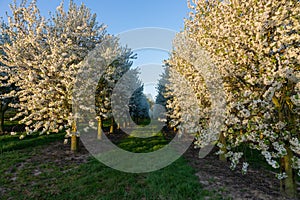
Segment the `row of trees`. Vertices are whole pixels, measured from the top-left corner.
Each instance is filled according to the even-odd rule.
[[[131,126],[130,122],[132,122],[131,117],[134,122],[138,123],[139,119],[143,119],[148,118],[149,104],[143,92],[144,88],[143,84],[139,78],[140,73],[138,68],[130,69],[132,62],[128,58],[134,59],[135,55],[130,56],[132,52],[128,51],[128,56],[124,56],[123,61],[119,59],[107,68],[104,74],[100,79],[97,86],[96,91],[95,99],[96,107],[96,113],[98,117],[98,126],[101,127],[104,120],[111,120],[110,133],[112,133],[114,128],[114,124],[117,123],[117,129],[121,129],[121,123],[123,128],[127,126]],[[99,128],[98,134],[98,138],[100,139],[103,131]]]
[[[76,136],[76,125],[72,110],[72,106],[73,88],[80,65],[90,51],[105,40],[115,37],[106,33],[106,26],[102,24],[99,25],[96,20],[96,15],[92,13],[84,4],[78,6],[71,0],[68,8],[65,12],[63,2],[58,6],[56,12],[47,19],[42,16],[34,0],[29,3],[23,0],[19,6],[15,1],[11,6],[12,16],[8,16],[8,22],[1,25],[0,30],[1,35],[0,50],[0,71],[1,91],[0,95],[2,116],[1,125],[3,125],[4,115],[4,111],[10,106],[14,108],[17,112],[16,116],[11,120],[19,120],[20,124],[25,124],[26,134],[30,134],[35,132],[46,133],[56,133],[65,129],[68,136]],[[123,75],[129,72],[132,64],[131,60],[137,57],[127,47],[119,47],[122,49],[121,54],[111,63],[105,68],[102,78],[100,76],[95,96],[96,104],[96,111],[99,121],[100,126],[102,129],[102,120],[113,119],[110,100],[114,86]],[[132,115],[139,115],[135,109],[143,103],[147,110],[147,107],[139,95],[143,90],[143,86],[138,77],[139,72],[137,68],[131,78],[131,87],[139,88],[137,94],[133,94],[132,99],[129,106],[132,111]]]
[[[290,196],[296,196],[295,176],[300,174],[300,144],[299,140],[300,126],[300,40],[300,2],[296,0],[273,1],[267,0],[235,0],[227,1],[205,0],[194,0],[189,2],[190,16],[185,22],[185,30],[178,35],[174,42],[174,49],[170,59],[166,62],[168,74],[166,88],[161,86],[159,94],[163,93],[166,98],[171,99],[167,103],[171,125],[176,127],[182,132],[190,132],[180,125],[186,121],[185,117],[188,110],[181,107],[177,100],[186,93],[187,88],[181,87],[176,74],[179,74],[189,82],[189,89],[195,92],[198,106],[201,110],[198,125],[195,145],[202,148],[210,142],[216,142],[220,149],[219,153],[223,160],[227,159],[231,160],[231,168],[234,169],[243,157],[244,152],[240,149],[245,145],[261,152],[269,165],[278,170],[277,178],[282,179],[282,189]],[[223,114],[224,122],[220,130],[220,137],[211,141],[211,132],[207,131],[211,118],[211,111],[217,106],[211,104],[214,96],[211,92],[211,87],[215,88],[222,84],[226,106]],[[211,69],[215,70],[220,76],[211,77],[217,84],[207,81],[204,77],[210,77]],[[244,159],[242,171],[246,173],[249,163]],[[187,104],[191,100],[187,99]]]

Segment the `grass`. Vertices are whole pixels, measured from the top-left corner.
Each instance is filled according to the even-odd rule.
[[[80,164],[73,164],[66,162],[65,165],[58,165],[54,162],[45,161],[41,162],[34,161],[33,157],[37,157],[45,145],[52,145],[52,141],[62,140],[63,136],[62,134],[37,137],[28,137],[23,140],[18,140],[17,136],[0,136],[1,151],[0,156],[0,199],[56,199],[60,200],[67,199],[145,199],[204,199],[209,196],[213,199],[222,199],[221,197],[209,191],[203,190],[196,176],[193,168],[189,166],[185,160],[181,158],[166,168],[150,173],[136,174],[126,173],[114,170],[104,165],[93,158],[89,158],[88,162]],[[159,136],[145,139],[137,138],[126,138],[117,145],[129,151],[136,152],[149,152],[168,143],[163,137]],[[33,175],[37,168],[41,172],[37,175]]]
[[[3,152],[18,150],[24,149],[32,147],[36,147],[42,145],[48,144],[54,141],[61,140],[63,139],[65,135],[64,133],[59,133],[61,134],[41,135],[42,136],[34,135],[30,135],[25,137],[25,139],[21,140],[19,139],[19,135],[12,136],[10,135],[6,135],[0,136],[0,153]]]
[[[121,148],[128,151],[136,153],[143,153],[152,152],[157,150],[163,147],[169,143],[169,141],[164,138],[161,133],[159,133],[151,137],[145,138],[141,138],[130,136],[124,139],[119,143],[117,145]]]
[[[153,173],[143,174],[135,174],[123,173],[106,167],[94,160],[91,160],[90,162],[82,166],[75,171],[71,171],[68,175],[62,177],[60,182],[56,185],[60,192],[54,196],[51,194],[54,199],[203,199],[203,196],[207,196],[211,193],[207,191],[203,191],[199,185],[197,178],[192,175],[193,171],[186,164],[182,159],[172,165],[162,170]],[[70,184],[61,184],[64,182]]]

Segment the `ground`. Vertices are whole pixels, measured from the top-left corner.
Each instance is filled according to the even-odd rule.
[[[242,175],[241,170],[240,164],[234,172],[229,167],[231,163],[225,163],[219,160],[217,156],[212,153],[203,159],[198,159],[198,151],[193,148],[191,148],[185,153],[184,157],[188,160],[190,165],[197,170],[196,174],[199,178],[200,183],[202,184],[204,188],[210,190],[214,190],[219,193],[223,196],[227,196],[233,199],[238,199],[269,200],[281,200],[290,199],[283,196],[279,191],[280,183],[273,172],[260,168],[261,169],[254,168],[250,166],[246,175]]]
[[[274,173],[266,170],[250,168],[246,175],[242,175],[240,170],[233,171],[229,169],[229,164],[218,160],[218,157],[212,153],[203,159],[198,159],[198,151],[191,147],[189,149],[180,160],[173,165],[156,173],[136,175],[122,173],[109,169],[91,158],[91,156],[81,143],[80,147],[80,151],[76,153],[69,152],[69,145],[64,145],[62,140],[60,139],[45,145],[34,147],[29,151],[25,149],[10,152],[10,156],[5,152],[1,154],[1,161],[0,166],[4,166],[1,171],[3,180],[0,181],[0,199],[14,199],[19,193],[25,196],[17,199],[51,199],[52,197],[56,199],[78,198],[79,194],[86,195],[87,199],[94,199],[93,195],[95,183],[91,183],[95,176],[103,177],[112,176],[109,174],[114,174],[119,177],[123,177],[122,180],[110,180],[107,178],[100,184],[109,189],[101,191],[105,194],[111,191],[113,192],[107,197],[103,196],[99,199],[175,199],[174,197],[169,197],[167,193],[179,191],[176,199],[245,199],[262,200],[266,199],[279,200],[289,199],[281,195],[278,190],[279,186],[279,181],[275,178]],[[191,185],[196,184],[192,191],[197,192],[196,196],[181,196],[188,186],[177,186],[186,182]],[[78,184],[83,184],[85,192],[77,190],[78,194],[63,194],[65,190],[72,190],[72,188],[79,188]],[[116,143],[124,138],[124,135],[116,134],[118,135],[109,135],[110,139]],[[65,186],[68,182],[74,182],[74,178],[80,180],[77,185]],[[186,168],[180,172],[181,165],[185,165],[185,159],[192,169]],[[122,189],[108,186],[112,183],[114,184],[118,183]],[[166,189],[160,186],[171,182],[170,188]],[[7,164],[9,157],[13,155],[15,160]],[[107,175],[98,173],[99,169],[107,171]],[[165,183],[161,183],[160,177],[164,177]],[[149,195],[156,190],[159,194]],[[35,188],[39,188],[44,191],[35,191]],[[185,178],[188,175],[191,174],[192,178]],[[120,194],[128,194],[120,198]],[[137,196],[134,195],[139,192],[142,193]],[[199,187],[198,192],[193,190]],[[173,173],[178,173],[174,177]],[[131,179],[132,183],[128,183]],[[144,188],[148,188],[146,192]],[[94,168],[97,168],[97,173]],[[172,183],[175,180],[178,182]]]

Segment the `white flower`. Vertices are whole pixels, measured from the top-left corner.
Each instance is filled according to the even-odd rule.
[[[270,119],[271,117],[270,113],[269,112],[265,112],[267,113],[264,113],[264,118],[266,119]]]
[[[249,163],[245,162],[243,162],[242,170],[242,174],[246,174],[248,169]]]
[[[251,114],[249,110],[245,109],[244,109],[240,111],[242,112],[241,113],[244,118],[247,118],[251,116]]]
[[[276,177],[280,180],[284,179],[288,177],[286,173],[284,172],[282,173],[280,173],[276,174]]]
[[[264,77],[264,81],[263,79],[265,85],[271,85],[273,83],[274,79],[274,77]]]
[[[64,143],[65,145],[68,144],[68,139],[66,139],[68,138],[64,139]]]
[[[286,123],[285,123],[281,121],[279,121],[276,125],[275,123],[275,128],[281,130],[286,126]]]
[[[291,100],[294,105],[296,106],[300,106],[300,95],[298,92],[298,94],[291,96]]]
[[[13,136],[14,136],[18,133],[14,132],[9,133]]]

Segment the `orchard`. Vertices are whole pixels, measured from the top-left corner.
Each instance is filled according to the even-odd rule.
[[[44,15],[39,8],[36,0],[10,3],[11,12],[0,23],[0,137],[1,173],[6,174],[0,182],[0,198],[16,197],[16,192],[9,188],[11,178],[6,168],[27,165],[30,161],[22,152],[36,147],[30,141],[43,141],[43,148],[34,151],[42,151],[61,142],[65,143],[58,154],[64,162],[67,157],[83,162],[78,166],[71,162],[63,169],[64,173],[76,176],[88,176],[92,183],[85,186],[85,181],[77,182],[69,175],[63,178],[61,187],[69,191],[71,187],[64,188],[64,181],[77,189],[65,194],[59,187],[47,194],[48,187],[40,191],[24,193],[20,199],[29,198],[77,198],[81,195],[80,191],[89,198],[135,199],[227,199],[223,193],[214,192],[210,187],[204,190],[192,171],[197,169],[191,163],[215,162],[228,167],[234,176],[239,168],[239,176],[248,179],[254,170],[257,175],[271,174],[270,182],[277,183],[273,195],[264,197],[252,196],[251,199],[299,199],[300,165],[300,2],[296,0],[188,0],[187,5],[189,12],[184,21],[184,28],[175,35],[169,56],[163,63],[164,71],[161,75],[156,87],[157,95],[153,102],[145,95],[145,86],[140,77],[140,68],[134,68],[134,61],[140,57],[130,46],[122,45],[119,37],[108,33],[107,26],[103,23],[99,23],[96,15],[84,4],[78,5],[71,0],[66,8],[64,0],[49,16]],[[156,172],[137,174],[118,172],[96,162],[84,158],[89,155],[80,139],[79,123],[82,127],[82,120],[78,120],[77,109],[93,110],[96,125],[91,122],[83,122],[88,127],[92,127],[97,131],[92,143],[103,144],[103,138],[108,138],[117,146],[127,151],[144,154],[162,149],[173,140],[188,137],[194,139],[188,151],[180,159],[169,166]],[[95,75],[96,84],[93,98],[94,104],[91,109],[79,104],[86,102],[85,97],[78,101],[75,97],[86,95],[86,91],[76,91],[76,84],[84,69]],[[140,131],[150,131],[151,120],[158,120],[164,123],[163,129],[148,138],[141,138],[129,136],[124,129],[138,125]],[[13,160],[14,164],[5,163],[3,159],[9,159],[15,151],[24,157],[25,161]],[[162,115],[152,104],[159,104],[167,111]],[[247,198],[244,194],[240,196],[230,195],[228,199]],[[92,190],[102,185],[103,193]],[[187,155],[191,152],[197,152],[197,156],[191,158]],[[165,189],[158,185],[166,180]],[[35,180],[42,185],[46,181],[41,179]],[[117,183],[121,184],[112,189],[106,189]],[[90,55],[96,55],[93,60],[89,60]],[[95,176],[87,175],[89,169]],[[20,127],[16,131],[11,127]],[[17,171],[23,167],[15,167]]]

